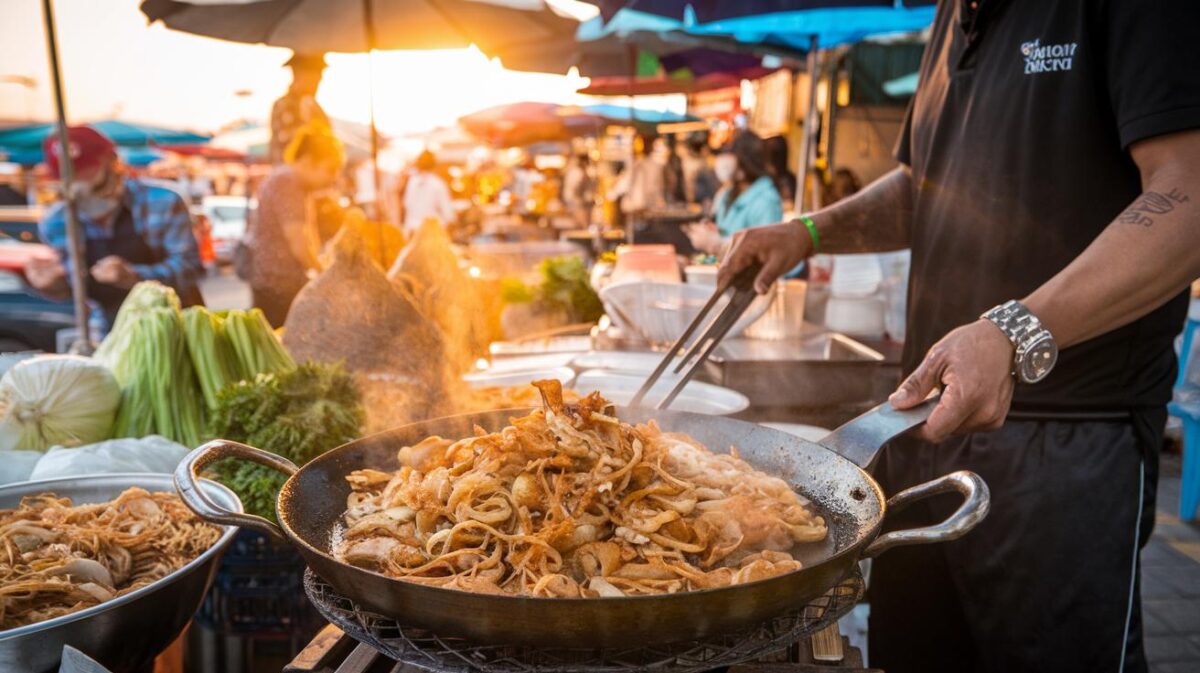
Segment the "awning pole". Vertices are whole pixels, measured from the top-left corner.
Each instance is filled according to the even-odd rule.
[[[386,271],[389,263],[387,256],[383,230],[383,196],[381,175],[378,163],[379,140],[378,136],[374,95],[374,51],[376,47],[376,38],[373,17],[372,0],[363,0],[364,29],[367,46],[368,67],[369,121],[371,152],[372,175],[375,197],[372,214],[377,223],[380,263]],[[444,223],[448,228],[451,223]]]
[[[76,340],[70,347],[70,352],[88,355],[93,351],[89,326],[89,314],[86,292],[86,244],[77,215],[72,187],[75,177],[73,161],[71,157],[65,106],[52,0],[42,0],[48,52],[56,107],[60,178],[65,206],[65,215],[68,244],[70,282],[74,305],[75,326],[78,332]]]
[[[632,189],[632,181],[635,177],[634,166],[637,160],[636,144],[638,137],[636,126],[635,96],[638,67],[638,48],[636,44],[629,44],[628,48],[629,62],[629,74],[628,78],[629,90],[630,158],[628,168],[630,180],[630,185]],[[626,244],[634,245],[635,226],[633,217],[626,216]]]
[[[816,115],[817,109],[816,100],[818,88],[819,72],[819,56],[818,37],[814,34],[810,39],[806,68],[809,76],[809,90],[802,142],[797,173],[797,183],[795,197],[795,210],[798,215],[805,212],[805,196],[808,174],[811,164],[811,157],[816,141],[815,137],[817,121]]]

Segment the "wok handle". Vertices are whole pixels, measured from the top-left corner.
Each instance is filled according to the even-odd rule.
[[[982,478],[970,471],[957,471],[928,482],[903,490],[887,501],[887,510],[897,509],[923,498],[947,492],[959,492],[963,497],[963,501],[956,511],[940,523],[925,527],[889,532],[878,537],[864,551],[864,557],[874,557],[894,547],[907,545],[937,543],[959,538],[971,530],[985,518],[990,508],[990,492]]]
[[[863,469],[869,469],[883,445],[893,438],[924,423],[936,406],[940,395],[933,395],[917,406],[904,410],[897,410],[886,401],[839,427],[817,442],[827,448],[850,460]]]
[[[209,522],[252,529],[270,535],[283,541],[287,540],[282,529],[276,524],[260,516],[236,512],[223,508],[211,500],[199,487],[200,474],[205,467],[214,462],[226,458],[238,458],[251,461],[291,476],[299,469],[295,464],[283,457],[243,444],[227,440],[218,439],[206,443],[190,452],[177,467],[174,474],[174,482],[180,498],[196,515]]]

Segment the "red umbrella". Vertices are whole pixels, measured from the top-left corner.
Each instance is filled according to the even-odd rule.
[[[216,147],[205,144],[182,144],[161,148],[170,152],[187,156],[197,156],[216,161],[242,161],[246,160],[246,155],[238,151],[222,147]]]
[[[603,119],[582,112],[576,108],[547,103],[524,102],[488,108],[459,118],[460,125],[471,134],[497,147],[523,146],[539,142],[568,140],[574,137],[600,132],[604,125]]]

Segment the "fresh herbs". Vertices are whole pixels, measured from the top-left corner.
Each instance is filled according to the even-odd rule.
[[[518,280],[509,278],[503,281],[501,293],[505,303],[516,304],[539,302],[551,309],[560,309],[568,314],[574,322],[595,322],[604,312],[603,305],[590,283],[588,270],[583,260],[575,256],[562,256],[543,260],[537,268],[542,282],[536,287],[530,287]]]
[[[352,377],[341,366],[309,362],[280,373],[258,375],[252,380],[238,382],[220,391],[210,424],[210,433],[218,437],[243,442],[287,458],[299,466],[330,449],[357,438],[361,432],[363,414],[359,394]],[[284,480],[282,476],[268,468],[242,461],[228,460],[215,465],[218,478],[238,494],[248,512],[273,519],[275,497]]]

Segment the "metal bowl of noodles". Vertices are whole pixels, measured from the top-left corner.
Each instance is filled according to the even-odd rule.
[[[234,526],[223,526],[220,538],[203,553],[172,573],[143,587],[94,606],[48,620],[0,631],[0,669],[25,673],[41,673],[57,670],[64,645],[69,645],[83,652],[115,673],[135,673],[146,669],[158,654],[177,638],[199,607],[213,579],[220,555],[238,530]],[[167,474],[110,474],[73,477],[18,483],[0,487],[0,509],[11,509],[18,505],[23,497],[47,493],[71,499],[75,505],[111,501],[132,486],[149,491],[175,493],[172,476]],[[202,481],[206,495],[228,507],[242,512],[240,500],[227,488],[211,481]]]

